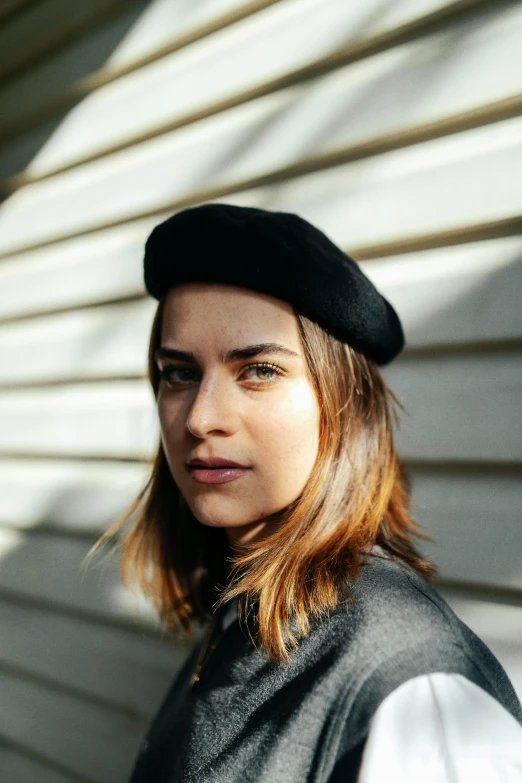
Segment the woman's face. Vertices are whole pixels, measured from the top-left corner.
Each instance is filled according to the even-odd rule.
[[[162,375],[157,398],[162,443],[173,478],[195,517],[204,525],[225,528],[233,547],[262,537],[266,527],[265,518],[294,501],[304,489],[316,459],[319,443],[319,407],[307,370],[294,311],[286,302],[245,288],[211,283],[189,283],[173,287],[167,295],[163,316],[160,348],[156,353],[157,365]],[[213,456],[233,461],[247,468],[235,473],[229,469],[189,469],[187,463],[196,458],[207,459]],[[237,350],[245,351],[244,355],[224,355]],[[266,349],[247,348],[272,343]],[[232,478],[222,483],[203,482]]]

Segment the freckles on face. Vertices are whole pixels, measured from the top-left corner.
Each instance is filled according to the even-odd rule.
[[[195,517],[205,525],[230,528],[257,523],[293,502],[304,489],[316,459],[319,442],[319,406],[307,370],[294,311],[288,304],[272,297],[238,287],[218,284],[190,283],[171,289],[166,299],[162,323],[161,346],[193,355],[190,361],[158,359],[159,370],[172,375],[161,381],[157,399],[162,443],[173,478]],[[215,456],[233,460],[250,468],[242,477],[224,484],[203,484],[195,482],[185,463],[194,458]],[[229,362],[224,361],[226,351],[267,343],[281,345],[294,355],[265,352]],[[281,370],[280,374],[266,367],[254,367],[261,364],[277,364]]]

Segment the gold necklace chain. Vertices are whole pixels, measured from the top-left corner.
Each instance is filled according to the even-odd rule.
[[[223,635],[224,631],[222,629],[214,641],[212,645],[210,645],[218,625],[220,617],[219,612],[210,626],[199,654],[197,664],[190,681],[190,689],[200,680],[200,675],[202,671],[208,663],[218,643]]]

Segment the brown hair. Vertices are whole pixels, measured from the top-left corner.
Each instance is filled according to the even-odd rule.
[[[160,442],[148,483],[117,521],[101,536],[92,551],[114,535],[137,512],[135,521],[122,537],[121,577],[126,585],[134,581],[149,596],[167,626],[174,631],[184,630],[189,633],[209,617],[216,606],[238,596],[241,619],[256,605],[255,627],[258,641],[274,661],[289,661],[289,649],[310,633],[310,617],[319,618],[335,608],[340,598],[339,591],[350,601],[349,585],[354,583],[374,544],[380,545],[388,555],[403,560],[428,580],[435,576],[435,567],[415,550],[414,537],[427,538],[410,515],[410,494],[408,476],[394,449],[393,424],[399,423],[394,404],[405,410],[385,382],[376,364],[302,315],[295,314],[311,382],[321,406],[320,440],[317,458],[305,489],[295,501],[268,518],[276,531],[233,555],[224,529],[204,526],[193,516],[172,477]],[[164,299],[159,303],[153,322],[149,347],[148,376],[156,398],[160,381],[154,355],[160,339]]]

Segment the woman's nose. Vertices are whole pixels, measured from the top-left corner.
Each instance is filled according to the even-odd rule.
[[[200,438],[204,437],[209,433],[217,430],[226,433],[233,432],[237,426],[237,406],[234,405],[233,392],[226,380],[215,376],[202,379],[198,386],[187,416],[186,426],[193,435]]]

